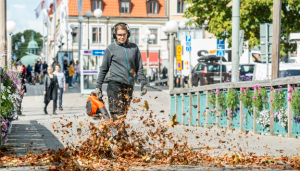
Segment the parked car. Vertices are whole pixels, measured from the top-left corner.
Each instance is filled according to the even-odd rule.
[[[240,64],[239,75],[240,82],[241,81],[252,81],[254,74],[255,64]]]
[[[227,81],[229,77],[229,73],[227,72],[226,65],[223,65],[222,63],[222,78],[221,77],[220,70],[220,65],[218,62],[220,59],[220,57],[216,57],[216,55],[206,55],[208,56],[204,56],[200,57],[198,61],[199,63],[193,68],[192,73],[192,85],[195,86],[207,85],[211,84],[220,83],[220,80],[222,79],[222,83],[223,82]],[[222,61],[226,62],[225,58],[223,56]]]

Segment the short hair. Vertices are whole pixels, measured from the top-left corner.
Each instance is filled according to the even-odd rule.
[[[55,64],[55,68],[57,65],[61,70],[61,66],[57,64],[56,66]]]

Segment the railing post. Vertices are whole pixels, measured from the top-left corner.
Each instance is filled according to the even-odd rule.
[[[182,115],[182,124],[185,125],[185,122],[184,117],[186,114],[184,116],[185,108],[185,104],[184,106],[185,102],[184,104],[185,100],[184,93],[181,94],[182,99],[181,104],[182,102],[182,113],[181,111]]]
[[[273,92],[275,92],[274,87],[271,86],[270,97],[271,97],[270,104],[270,135],[272,135],[273,137],[274,133],[274,110],[273,105],[272,105],[275,93]]]
[[[253,108],[253,130],[254,134],[257,134],[257,122],[256,119],[257,121],[256,115],[257,117],[257,109],[254,105]],[[254,89],[254,94],[256,94],[257,90],[258,89]]]
[[[208,125],[209,121],[209,91],[208,90],[204,91],[206,92],[206,127],[209,127],[209,123]]]
[[[227,108],[227,118],[226,116],[227,121],[227,125],[228,131],[230,129],[231,121],[231,110],[228,106]],[[227,92],[229,92],[230,86],[227,88]]]
[[[200,92],[199,91],[195,94],[197,94],[197,114],[198,118],[197,116],[198,122],[197,121],[199,127],[200,125],[200,114],[201,116],[200,108],[201,110],[200,105],[201,105],[200,102],[200,98],[201,100],[200,96]]]
[[[244,131],[243,127],[244,119],[244,105],[240,99],[240,132],[243,132]],[[241,92],[242,88],[240,88],[240,93],[242,93],[242,90]]]
[[[219,109],[218,97],[216,93],[216,110],[217,108],[216,117],[216,122],[217,128],[220,128],[219,123],[220,112]],[[219,91],[219,93],[220,93],[220,92]]]
[[[287,116],[288,114],[288,137],[291,138],[293,137],[292,126],[293,128],[293,114],[292,107],[290,102],[286,102],[288,103]],[[288,91],[293,88],[291,86],[289,83],[288,85]],[[288,93],[288,98],[292,96],[291,93]]]
[[[178,122],[177,118],[178,116],[178,96],[179,95],[175,94],[175,112],[176,116],[175,120]]]
[[[189,96],[189,126],[192,126],[192,118],[193,120],[192,115],[192,94],[190,91]]]

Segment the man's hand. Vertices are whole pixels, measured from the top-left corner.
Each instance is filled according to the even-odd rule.
[[[95,92],[98,98],[99,94],[102,94],[102,89],[101,88],[97,88],[96,87]]]
[[[58,93],[60,93],[60,90],[58,90]]]
[[[44,91],[44,95],[46,95],[46,91]]]
[[[146,85],[143,85],[141,88],[141,96],[145,96],[143,95],[147,94],[147,89]]]

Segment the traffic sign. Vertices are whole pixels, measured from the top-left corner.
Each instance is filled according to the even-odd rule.
[[[189,51],[187,52],[191,51],[191,35],[186,35],[186,51]]]
[[[177,56],[180,55],[182,55],[182,47],[183,46],[179,45],[177,47]]]
[[[177,61],[181,61],[182,60],[182,56],[181,55],[177,55]]]
[[[182,61],[177,61],[177,70],[182,70]]]
[[[103,56],[105,52],[105,50],[93,50],[92,53],[93,56]]]
[[[223,40],[217,39],[217,52],[216,56],[221,57],[221,56],[225,56],[225,41]]]

